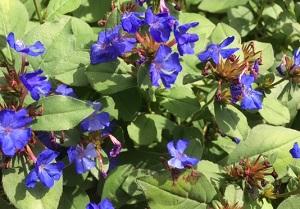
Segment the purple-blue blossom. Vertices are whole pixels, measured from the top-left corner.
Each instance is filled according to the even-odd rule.
[[[97,42],[92,45],[90,52],[90,56],[91,64],[96,64],[113,61],[117,59],[117,57],[121,56],[126,53],[131,51],[136,45],[136,39],[131,37],[125,36],[122,35],[122,26],[118,25],[111,29],[108,29],[99,33],[98,39]]]
[[[68,154],[69,162],[71,163],[75,163],[76,172],[79,174],[85,173],[95,167],[96,163],[95,164],[95,159],[98,155],[94,144],[90,143],[85,148],[81,145],[73,146],[69,148],[67,152]]]
[[[62,171],[64,167],[64,163],[62,162],[53,162],[55,159],[59,154],[59,153],[49,149],[46,149],[39,154],[36,160],[34,167],[30,172],[26,178],[26,187],[29,188],[33,188],[35,187],[37,182],[41,182],[45,187],[49,188],[53,187],[54,183],[54,182],[59,180],[62,174]]]
[[[191,34],[187,33],[189,29],[193,28],[198,26],[200,24],[197,22],[193,22],[178,26],[178,24],[176,24],[174,31],[175,39],[176,37],[177,46],[179,53],[181,56],[185,54],[192,54],[194,53],[194,49],[195,43],[196,42],[200,39],[199,38],[197,34]]]
[[[297,142],[295,142],[292,149],[290,149],[290,154],[291,154],[293,158],[298,159],[300,158],[300,148]]]
[[[36,42],[32,45],[25,45],[24,42],[20,40],[16,40],[15,37],[14,33],[9,33],[7,37],[7,42],[11,48],[12,48],[16,51],[20,53],[26,54],[32,56],[37,56],[42,55],[45,51],[44,45],[39,41]]]
[[[43,71],[40,69],[32,72],[26,73],[25,73],[20,76],[20,79],[26,88],[30,93],[32,98],[37,101],[39,100],[41,96],[47,96],[50,94],[51,90],[51,83],[48,81],[46,76],[42,76]]]
[[[95,111],[88,117],[82,121],[80,125],[82,130],[86,132],[91,132],[96,131],[103,130],[109,126],[110,124],[110,117],[108,113],[106,112],[99,112],[102,106],[101,103],[97,102],[92,103],[89,105],[92,105]]]
[[[145,20],[146,22],[149,26],[149,30],[150,34],[155,41],[158,42],[166,42],[169,40],[171,32],[176,21],[174,17],[170,16],[169,13],[164,13],[154,14],[151,9],[152,8],[148,8],[146,11],[145,16]]]
[[[123,30],[129,33],[136,33],[142,26],[144,24],[144,20],[141,18],[141,14],[137,12],[127,12],[123,14],[121,21],[122,26]]]
[[[61,85],[58,85],[55,91],[56,94],[61,95],[73,97],[76,97],[76,95],[73,89],[70,87],[64,84],[59,84]]]
[[[215,64],[219,64],[220,58],[220,56],[225,59],[226,59],[240,49],[238,48],[225,48],[229,45],[234,41],[234,36],[230,36],[224,40],[219,44],[212,44],[208,45],[205,51],[201,52],[198,56],[198,57],[201,61],[202,62],[209,61],[207,60],[211,59],[213,60]]]
[[[92,202],[87,205],[86,208],[87,209],[115,209],[110,200],[106,198],[102,200],[99,204],[93,203]]]
[[[252,88],[252,85],[255,79],[253,75],[248,75],[244,74],[240,76],[239,83],[230,85],[230,89],[232,97],[232,102],[235,103],[240,100],[241,104],[240,105],[242,109],[249,110],[254,110],[261,109],[262,107],[263,93],[257,91]]]
[[[11,156],[15,155],[16,151],[17,151],[24,148],[25,146],[29,141],[32,135],[32,133],[31,128],[28,127],[32,121],[32,120],[31,116],[30,118],[26,109],[21,109],[17,111],[15,111],[7,109],[4,109],[0,111],[0,141],[1,149],[4,155]]]
[[[179,140],[175,142],[174,140],[168,143],[167,146],[169,154],[173,157],[168,161],[168,165],[173,168],[182,169],[183,169],[186,167],[196,166],[199,161],[199,159],[192,157],[187,156],[184,152],[188,146],[189,143],[188,140],[184,139],[179,139]]]
[[[159,86],[159,82],[161,79],[161,81],[166,88],[170,88],[172,84],[174,84],[176,80],[179,73],[182,69],[180,62],[178,53],[172,53],[172,52],[171,48],[167,46],[161,45],[156,53],[155,57],[150,66],[150,78],[153,86]]]

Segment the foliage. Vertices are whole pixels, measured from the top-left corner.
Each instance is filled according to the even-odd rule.
[[[80,208],[121,209],[135,208],[168,209],[276,209],[300,209],[300,102],[300,3],[296,0],[78,0],[0,0],[0,111],[1,185],[0,207],[11,209],[76,209]],[[33,180],[39,183],[30,187]]]

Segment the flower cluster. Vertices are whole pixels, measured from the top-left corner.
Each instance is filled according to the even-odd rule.
[[[247,110],[256,110],[262,108],[263,93],[254,89],[252,86],[257,78],[259,73],[259,66],[262,62],[261,53],[255,51],[253,42],[242,46],[243,60],[233,54],[241,49],[237,48],[227,48],[234,40],[234,36],[230,36],[224,40],[219,44],[212,44],[208,45],[205,51],[201,52],[198,56],[201,62],[207,62],[204,71],[204,75],[209,75],[209,70],[213,74],[219,85],[218,90],[216,95],[218,100],[230,101],[232,103],[240,103],[241,108]],[[231,98],[227,98],[227,92],[223,93],[223,86],[230,90]]]
[[[55,182],[61,178],[65,166],[63,162],[55,162],[59,157],[66,155],[66,150],[70,165],[74,162],[77,174],[81,174],[87,172],[96,166],[96,160],[98,160],[102,168],[101,144],[105,138],[109,138],[113,144],[113,148],[110,152],[110,157],[116,157],[121,151],[121,144],[114,136],[110,134],[111,129],[110,124],[110,115],[106,112],[101,111],[102,105],[98,102],[86,102],[94,109],[93,113],[85,118],[80,124],[82,134],[80,142],[76,145],[70,146],[67,150],[55,141],[57,136],[54,132],[35,132],[30,127],[35,117],[44,113],[37,110],[41,107],[33,105],[27,106],[24,103],[26,96],[30,95],[34,101],[38,101],[43,97],[51,96],[53,94],[76,98],[76,93],[72,88],[64,84],[59,84],[53,89],[53,84],[47,77],[43,75],[43,70],[40,69],[30,72],[25,71],[28,64],[26,56],[41,56],[45,51],[45,47],[40,41],[28,46],[19,40],[15,40],[15,33],[10,33],[7,38],[7,44],[22,56],[22,65],[19,73],[12,66],[7,68],[7,74],[5,74],[7,81],[7,86],[2,88],[19,96],[17,101],[8,105],[1,105],[0,116],[0,144],[3,155],[11,159],[17,153],[25,154],[33,166],[26,179],[26,187],[29,189],[35,187],[38,182],[48,188],[54,187]],[[114,43],[109,50],[122,54],[124,50],[129,52],[133,47],[125,45],[131,42],[135,45],[135,39],[120,38],[126,42],[123,46],[118,37],[120,27],[111,31],[110,41]],[[32,150],[37,143],[37,139],[46,148],[36,156]],[[109,207],[108,200],[103,203],[99,204],[99,208]],[[98,40],[105,42],[107,37],[102,35]],[[62,131],[62,142],[65,134]],[[96,50],[102,50],[94,46]],[[106,171],[100,171],[105,175]]]
[[[251,161],[250,159],[245,159],[241,160],[239,164],[231,167],[228,172],[230,176],[236,179],[244,180],[250,188],[261,189],[266,186],[267,182],[267,176],[271,176],[276,179],[278,176],[274,169],[268,160],[264,159],[265,160],[261,160],[262,155],[259,155],[255,161]]]
[[[162,83],[166,88],[170,88],[175,82],[179,73],[182,71],[182,67],[180,63],[180,56],[187,54],[193,54],[195,42],[199,39],[198,35],[187,33],[190,29],[198,26],[197,22],[189,23],[182,25],[166,10],[164,10],[157,14],[153,13],[152,8],[148,8],[145,13],[131,12],[125,12],[122,16],[121,25],[118,25],[113,28],[99,33],[98,41],[91,46],[91,63],[96,64],[113,61],[119,57],[123,57],[127,62],[138,65],[142,64],[149,67],[149,74],[152,85],[157,87]],[[178,52],[173,52],[172,46],[177,45]],[[174,39],[170,40],[172,32],[174,35]]]

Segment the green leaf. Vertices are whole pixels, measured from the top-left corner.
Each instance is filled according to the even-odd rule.
[[[16,208],[5,200],[1,198],[0,199],[0,203],[1,207],[5,208],[6,209],[16,209]]]
[[[286,199],[282,202],[281,203],[278,207],[277,209],[299,209],[300,207],[300,195],[294,195],[296,196],[292,196]]]
[[[180,209],[184,208],[189,209],[206,209],[206,204],[204,203],[208,203],[213,199],[216,194],[216,192],[214,188],[203,174],[201,174],[197,177],[189,177],[191,175],[191,171],[187,171],[180,175],[180,177],[173,183],[170,173],[166,171],[164,172],[156,173],[152,175],[140,178],[137,180],[138,184],[142,189],[148,201],[149,207],[155,209]],[[187,180],[188,177],[190,180]]]
[[[275,125],[282,125],[286,124],[290,122],[290,113],[287,107],[283,105],[276,99],[268,97],[265,97],[263,101],[263,108],[260,110],[259,111],[260,115],[270,124]]]
[[[47,8],[47,20],[50,20],[54,18],[54,17],[58,15],[62,15],[73,11],[79,7],[81,3],[81,0],[50,0],[50,1]]]
[[[272,45],[269,43],[260,42],[256,41],[251,41],[254,43],[254,47],[255,51],[261,51],[262,53],[262,65],[259,66],[259,72],[262,74],[266,74],[269,69],[273,66],[275,59],[274,55],[274,51]],[[247,43],[249,43],[248,41]]]
[[[206,160],[201,160],[197,165],[197,166],[196,170],[200,172],[204,175],[206,176],[206,177],[210,182],[213,185],[217,188],[219,189],[220,187],[221,181],[223,180],[225,172],[222,168],[222,167],[217,164],[214,163]]]
[[[171,132],[174,128],[175,124],[168,119],[160,115],[154,114],[145,114],[137,117],[127,128],[129,136],[136,144],[141,145],[148,145],[154,142],[161,142],[162,138],[162,133],[163,129],[167,129]]]
[[[224,199],[231,205],[233,205],[237,203],[241,208],[243,205],[243,199],[244,193],[242,189],[237,185],[231,184],[229,184],[226,188],[224,194]]]
[[[214,110],[213,114],[215,115],[216,122],[218,126],[221,130],[224,133],[232,137],[236,137],[240,139],[246,139],[247,136],[249,131],[249,127],[247,121],[247,119],[242,112],[241,113],[238,109],[231,105],[224,105],[216,102],[214,105]]]
[[[25,41],[29,43],[37,40],[41,41],[45,45],[46,51],[44,55],[37,57],[28,57],[31,65],[35,69],[42,68],[45,72],[45,74],[64,83],[75,86],[83,86],[89,84],[84,72],[85,69],[90,62],[89,51],[89,44],[94,37],[94,33],[90,26],[81,20],[73,17],[64,16],[53,22],[47,22],[35,28],[25,35]]]
[[[248,201],[247,199],[244,203],[244,208],[247,209],[273,209],[273,208],[272,204],[267,201],[266,198],[263,198],[261,201],[260,199],[254,200],[251,198],[250,197]]]
[[[109,12],[111,7],[111,0],[100,0],[102,1],[94,0],[81,0],[81,5],[77,10],[73,12],[74,16],[78,17],[87,22],[92,23],[97,21],[106,17],[107,12]]]
[[[241,142],[236,148],[236,149],[231,152],[229,156],[226,160],[228,164],[237,163],[243,158],[253,158],[258,156],[256,155],[277,155],[277,158],[273,165],[277,173],[282,176],[286,173],[287,167],[293,160],[293,159],[289,152],[295,142],[300,142],[300,132],[290,129],[283,127],[278,127],[267,125],[258,125],[251,130],[246,140]]]
[[[213,13],[219,13],[224,12],[227,10],[225,9],[231,8],[237,6],[246,4],[249,1],[247,0],[221,0],[223,1],[215,0],[202,0],[202,1],[198,7],[198,9],[206,11]]]
[[[97,91],[103,94],[111,94],[119,92],[136,86],[136,79],[130,74],[132,66],[127,64],[121,59],[113,62],[104,63],[96,65],[90,65],[86,72],[87,77],[92,87]]]
[[[79,124],[82,120],[90,115],[94,111],[92,107],[85,102],[79,100],[72,97],[68,97],[59,95],[51,96],[42,99],[37,103],[43,107],[44,111],[42,116],[37,117],[36,123],[32,125],[33,130],[43,130],[52,131],[67,130],[73,128]]]
[[[10,32],[14,32],[15,34],[15,38],[20,39],[23,35],[26,30],[27,24],[29,19],[27,11],[24,5],[18,0],[0,0],[0,50],[2,50],[9,60],[13,59],[12,49],[10,49],[6,41],[6,37]],[[30,44],[34,42],[32,42],[27,43]]]
[[[106,112],[108,112],[113,118],[117,119],[119,115],[119,110],[120,112],[119,108],[116,108],[116,106],[115,102],[112,97],[106,96],[105,96],[101,98],[100,101],[102,105],[102,107],[101,111]]]
[[[252,12],[248,7],[244,6],[238,6],[240,7],[232,8],[228,11],[228,18],[230,25],[236,29],[243,37],[247,35],[250,31],[254,29],[256,26],[254,19],[254,16]]]
[[[174,87],[169,90],[157,91],[157,97],[161,99],[160,104],[170,112],[184,120],[191,116],[200,109],[200,105],[198,101],[191,88],[192,87],[186,86],[177,86],[179,87]]]
[[[79,190],[81,189],[77,189],[70,187],[64,187],[62,196],[61,196],[59,204],[58,209],[76,209],[85,208],[86,206],[90,201],[88,196],[86,193],[86,192]]]
[[[283,10],[278,4],[274,3],[270,4],[272,5],[267,5],[264,9],[262,13],[262,15],[265,19],[267,16],[268,18],[272,18],[274,20],[278,20],[278,19],[280,15],[283,11]]]
[[[55,182],[54,186],[50,189],[45,188],[44,186],[38,183],[35,188],[31,189],[27,189],[25,185],[25,179],[29,171],[26,167],[26,163],[24,158],[15,158],[13,164],[13,169],[7,169],[3,170],[3,177],[2,182],[4,191],[8,198],[14,205],[16,208],[27,209],[57,209],[58,205],[62,192],[62,176],[60,180]]]
[[[126,121],[132,121],[141,108],[142,106],[142,97],[140,92],[138,88],[132,88],[124,91],[119,92],[113,95],[114,100],[116,103],[116,108],[118,109],[120,118]]]
[[[102,192],[102,199],[107,198],[108,198],[114,202],[115,207],[119,207],[125,204],[130,198],[130,197],[121,187],[125,180],[130,174],[133,170],[133,166],[127,164],[127,165],[118,166],[118,167],[111,172],[105,181]]]

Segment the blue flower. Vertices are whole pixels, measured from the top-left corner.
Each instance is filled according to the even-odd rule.
[[[29,141],[32,135],[32,133],[31,129],[27,127],[32,121],[32,118],[28,116],[28,113],[26,109],[22,109],[18,111],[14,111],[6,109],[0,111],[0,143],[3,154],[9,156],[13,156],[16,152],[16,151],[24,148],[24,147]]]
[[[238,48],[228,48],[226,49],[224,48],[231,44],[234,40],[234,36],[232,36],[227,38],[221,43],[219,44],[211,44],[207,46],[206,50],[199,54],[198,57],[201,61],[202,62],[209,61],[207,60],[211,59],[213,60],[215,64],[219,64],[220,55],[225,59],[226,59],[240,49]]]
[[[76,95],[73,89],[70,87],[64,84],[60,84],[59,87],[58,85],[55,91],[56,94],[61,95],[73,97],[76,97]]]
[[[184,152],[188,146],[188,141],[184,139],[179,139],[176,144],[175,141],[172,141],[167,144],[168,151],[169,153],[173,158],[172,158],[168,161],[168,165],[174,168],[181,169],[185,169],[183,168],[188,167],[196,165],[199,161],[197,158],[189,157],[184,153]]]
[[[95,145],[91,143],[90,143],[86,146],[85,150],[82,145],[73,146],[68,149],[68,156],[70,163],[76,162],[75,163],[76,171],[79,175],[80,174],[84,173],[95,167],[96,164],[94,159],[98,156],[97,152],[95,148]]]
[[[37,101],[39,100],[41,96],[46,96],[50,94],[51,88],[51,84],[47,79],[45,76],[41,76],[41,74],[44,72],[40,69],[33,72],[22,74],[20,77],[20,79],[26,88],[30,93],[32,98]]]
[[[235,103],[240,100],[241,100],[241,108],[247,110],[255,110],[260,109],[262,108],[262,104],[263,94],[260,92],[252,89],[252,83],[253,83],[255,79],[253,75],[249,75],[243,74],[240,79],[239,83],[231,85],[230,89],[231,91],[232,98],[232,102]]]
[[[149,26],[149,30],[152,37],[156,42],[166,42],[169,40],[170,36],[173,26],[175,23],[176,22],[174,18],[167,13],[160,13],[156,15],[152,12],[151,8],[148,8],[146,11],[145,16],[145,20],[146,22]]]
[[[110,200],[106,198],[102,200],[98,205],[94,203],[89,203],[86,207],[86,209],[114,209],[114,208]]]
[[[144,23],[144,20],[142,20],[139,13],[135,12],[127,12],[123,14],[121,21],[122,26],[123,30],[129,33],[136,33]]]
[[[101,112],[99,113],[101,107],[101,103],[98,103],[96,102],[92,104],[94,109],[95,109],[94,113],[82,121],[80,125],[81,125],[81,128],[83,131],[90,132],[102,130],[106,128],[110,125],[110,117],[108,113],[106,112]]]
[[[297,142],[295,142],[292,149],[290,149],[290,154],[291,154],[293,158],[298,159],[300,158],[300,150],[299,146]]]
[[[199,23],[197,22],[190,22],[192,23],[185,24],[177,27],[176,25],[175,27],[174,34],[176,39],[178,51],[181,56],[185,54],[192,54],[194,53],[194,49],[195,41],[196,43],[199,39],[199,38],[197,34],[190,34],[186,32],[191,28],[197,27]]]
[[[37,182],[41,182],[44,186],[50,188],[54,185],[54,181],[58,181],[62,175],[62,171],[64,167],[64,163],[62,162],[58,162],[56,163],[52,162],[59,154],[59,153],[49,149],[46,149],[38,155],[37,159],[35,163],[34,167],[30,172],[26,178],[26,187],[29,188],[34,188]]]
[[[10,47],[17,51],[18,52],[32,56],[37,56],[42,55],[45,51],[44,45],[39,41],[36,42],[32,45],[30,45],[26,46],[23,42],[19,40],[15,40],[15,36],[13,32],[9,33],[7,37],[7,41]]]
[[[93,44],[91,48],[90,54],[91,64],[95,64],[113,61],[117,59],[118,56],[121,56],[126,53],[131,51],[136,45],[136,40],[137,39],[128,37],[122,36],[121,31],[121,27],[122,26],[118,25],[113,28],[105,31],[100,32],[99,34],[97,43]]]
[[[159,86],[159,80],[161,80],[163,84],[166,88],[170,88],[172,84],[174,84],[179,73],[182,69],[182,67],[180,64],[179,57],[178,53],[172,53],[172,52],[171,48],[167,47],[168,46],[161,45],[158,50],[153,61],[152,62],[150,66],[150,75],[151,81],[153,86]]]

